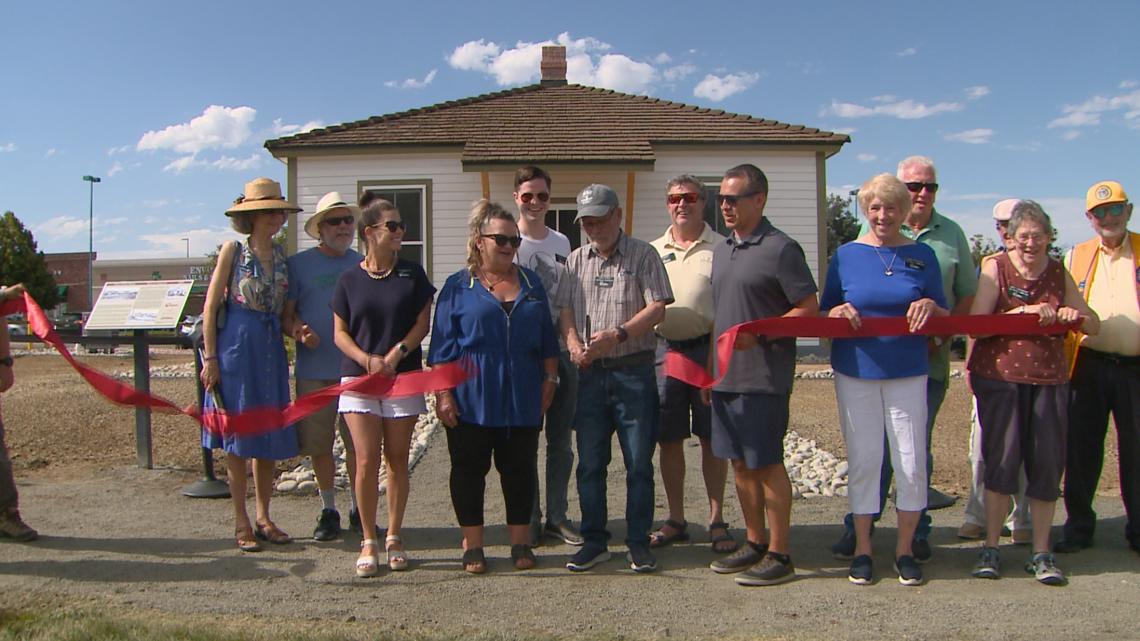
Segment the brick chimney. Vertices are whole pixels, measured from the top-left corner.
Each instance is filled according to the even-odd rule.
[[[567,84],[566,76],[567,72],[566,51],[565,46],[543,46],[541,62],[541,86],[559,86]]]

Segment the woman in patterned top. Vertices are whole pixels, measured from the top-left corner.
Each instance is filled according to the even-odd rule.
[[[259,408],[282,407],[289,403],[288,367],[282,339],[281,318],[288,288],[285,250],[273,240],[289,213],[301,210],[282,198],[279,184],[265,177],[246,183],[244,193],[226,213],[236,231],[248,235],[246,242],[231,242],[221,248],[207,293],[203,317],[203,368],[200,379],[208,392],[203,407],[235,413]],[[269,504],[273,489],[275,461],[298,455],[297,439],[292,425],[249,436],[203,434],[203,447],[224,449],[235,518],[237,548],[250,553],[261,549],[258,539],[284,545],[292,539],[269,518]],[[246,510],[246,461],[252,457],[257,517],[252,526]],[[217,310],[224,306],[226,313],[225,327],[217,327]]]
[[[986,540],[972,575],[982,578],[998,578],[1001,569],[997,544],[1004,520],[1009,511],[1011,494],[1017,493],[1019,470],[1024,463],[1032,525],[1032,555],[1025,569],[1046,585],[1061,585],[1065,581],[1050,552],[1049,536],[1065,458],[1066,433],[1068,425],[1068,374],[1061,335],[1041,336],[994,336],[978,338],[968,359],[969,382],[977,400],[985,474]],[[1100,321],[1080,295],[1073,280],[1060,263],[1047,253],[1054,236],[1049,216],[1033,201],[1021,200],[1015,206],[1007,229],[1014,248],[983,263],[977,293],[970,314],[1037,314],[1042,326],[1081,321],[1085,333],[1096,334]]]

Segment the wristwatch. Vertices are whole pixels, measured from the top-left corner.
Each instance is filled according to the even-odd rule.
[[[560,384],[560,378],[557,373],[551,374],[547,373],[549,374],[545,374],[544,381],[553,383],[556,386]]]
[[[0,365],[6,366],[8,367],[12,367],[14,363],[13,357],[9,355],[5,357],[0,358]]]
[[[623,343],[629,338],[628,331],[622,325],[619,325],[615,328],[618,334],[618,343]]]
[[[405,343],[401,341],[396,346],[401,355],[406,356],[409,352],[409,350]]]

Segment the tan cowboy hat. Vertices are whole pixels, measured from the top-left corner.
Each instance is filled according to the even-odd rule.
[[[320,223],[329,214],[338,209],[345,209],[355,217],[359,217],[361,208],[347,202],[337,190],[326,194],[318,201],[316,212],[305,222],[304,229],[307,234],[317,240],[321,240],[318,228]]]
[[[239,213],[272,210],[281,210],[289,212],[300,212],[301,208],[285,200],[282,196],[280,185],[277,181],[262,177],[253,180],[245,184],[243,194],[236,199],[234,205],[224,213],[229,216]]]

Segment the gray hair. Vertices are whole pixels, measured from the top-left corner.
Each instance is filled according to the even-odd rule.
[[[230,215],[230,219],[231,227],[237,232],[244,235],[248,235],[252,233],[253,227],[253,219],[256,212],[236,212]]]
[[[666,193],[675,187],[684,185],[692,187],[700,194],[700,200],[704,200],[704,185],[702,181],[693,175],[683,174],[674,177],[669,180],[666,185]]]
[[[916,166],[928,168],[937,181],[937,172],[933,160],[925,156],[915,155],[906,158],[899,162],[897,167],[896,176],[901,179],[905,168],[912,166]]]
[[[1036,223],[1042,227],[1051,239],[1056,235],[1049,216],[1044,210],[1040,204],[1032,200],[1020,200],[1013,208],[1011,217],[1008,224],[1008,234],[1013,237],[1021,225],[1027,222]]]

